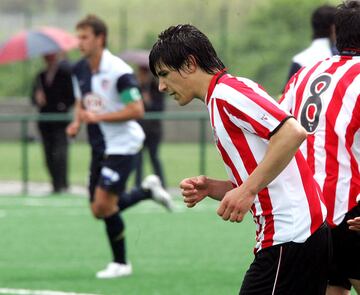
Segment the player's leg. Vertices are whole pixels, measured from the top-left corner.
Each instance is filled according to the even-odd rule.
[[[106,190],[98,186],[95,190],[95,197],[94,201],[91,205],[92,211],[95,217],[104,220],[107,235],[113,256],[113,260],[107,266],[104,270],[97,272],[96,276],[101,279],[127,276],[132,273],[132,269],[131,265],[127,263],[126,258],[125,233],[125,226],[122,218],[118,211],[117,200],[117,195]]]
[[[68,187],[67,171],[68,151],[68,139],[65,130],[66,126],[61,123],[60,124],[56,123],[56,126],[54,123],[53,134],[53,157],[54,175],[54,181],[55,185],[58,189],[60,191],[66,190]]]
[[[42,143],[44,154],[45,161],[47,169],[51,178],[53,188],[53,192],[57,192],[58,188],[56,187],[55,178],[55,170],[56,168],[53,163],[53,149],[54,145],[53,140],[53,134],[51,126],[49,122],[40,122],[39,121],[38,126],[40,132]]]
[[[272,294],[273,290],[276,285],[277,281],[277,274],[279,266],[281,261],[282,253],[282,246],[279,245],[267,248],[266,248],[257,253],[254,260],[247,271],[243,280],[239,295],[253,295]]]
[[[157,175],[148,175],[143,181],[140,188],[136,187],[132,189],[128,192],[123,192],[120,196],[118,205],[121,211],[123,211],[133,206],[141,201],[149,199],[153,200],[170,211],[173,211],[174,206],[172,198],[170,194],[162,187],[160,179]]]
[[[125,236],[125,226],[122,218],[119,213],[118,200],[118,196],[117,192],[125,190],[126,181],[131,170],[127,167],[128,161],[128,156],[108,156],[103,162],[99,177],[99,180],[95,190],[94,200],[91,205],[92,212],[96,218],[100,218],[104,220],[108,239],[113,255],[113,261],[107,265],[105,269],[97,273],[97,278],[112,278],[126,276],[132,273],[131,265],[127,263],[126,259]]]
[[[344,220],[336,227],[332,229],[332,236],[334,252],[330,276],[329,285],[336,287],[344,288],[350,291],[350,283],[360,295],[360,266],[360,232],[350,230],[346,221],[360,215],[360,204],[351,209],[345,216]],[[341,279],[345,277],[350,280],[346,285],[342,284],[342,279],[339,284],[339,278]]]
[[[172,199],[169,193],[162,187],[160,179],[154,175],[149,175],[141,183],[140,187],[136,187],[132,189],[128,192],[125,192],[124,188],[120,187],[117,190],[119,195],[118,206],[122,212],[127,209],[144,200],[151,199],[163,206],[167,209],[171,211],[174,207]],[[136,155],[132,156],[122,156],[122,167],[126,167],[126,174],[124,173],[122,177],[126,181],[130,173],[134,168],[136,161]],[[125,179],[124,175],[128,175]]]

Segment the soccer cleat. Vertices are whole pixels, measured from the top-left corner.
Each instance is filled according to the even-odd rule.
[[[108,279],[112,278],[128,276],[132,274],[132,268],[131,264],[122,264],[114,262],[110,262],[105,269],[100,271],[96,273],[96,277],[100,279]]]
[[[172,211],[174,207],[171,195],[162,187],[160,179],[157,175],[148,175],[143,181],[141,185],[141,187],[145,190],[150,190],[151,194],[153,200],[165,207],[167,210]]]

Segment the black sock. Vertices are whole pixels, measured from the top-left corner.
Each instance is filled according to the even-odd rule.
[[[124,223],[119,213],[116,213],[111,216],[104,219],[106,227],[107,236],[113,253],[114,262],[125,264],[126,262],[125,234],[124,230],[125,228]]]
[[[136,188],[133,188],[130,192],[130,193],[125,192],[119,196],[118,206],[122,212],[126,209],[130,207],[143,200],[145,200],[151,198],[151,193],[149,190],[145,190]]]

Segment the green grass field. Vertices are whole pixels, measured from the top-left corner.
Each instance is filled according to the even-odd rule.
[[[110,256],[102,222],[95,221],[90,215],[86,198],[70,196],[50,197],[0,197],[0,246],[2,250],[0,256],[0,295],[3,288],[38,290],[52,290],[56,291],[113,295],[117,294],[136,295],[160,295],[237,294],[244,272],[253,258],[251,253],[253,245],[254,227],[249,216],[243,224],[234,224],[223,222],[216,214],[217,203],[209,200],[193,209],[185,209],[179,197],[176,202],[176,212],[168,213],[162,208],[150,201],[143,202],[125,212],[128,252],[128,256],[133,265],[134,273],[131,277],[109,280],[99,280],[94,277],[95,273],[109,262]]]
[[[0,197],[0,294],[43,295],[75,295],[79,294],[128,295],[224,295],[237,294],[246,270],[253,259],[254,234],[255,228],[249,214],[242,224],[235,224],[222,221],[216,214],[218,203],[211,200],[205,200],[193,209],[187,209],[183,204],[180,195],[175,195],[176,209],[174,213],[169,213],[151,201],[145,201],[123,213],[126,225],[128,257],[134,267],[134,274],[127,278],[107,280],[99,280],[95,278],[95,273],[106,265],[111,259],[105,235],[103,223],[93,219],[88,208],[88,202],[85,196],[66,195],[28,196],[4,196]],[[163,144],[161,154],[169,186],[174,187],[186,176],[197,175],[199,171],[199,147],[195,144]],[[21,180],[21,149],[19,143],[0,143],[0,180]],[[89,152],[87,144],[76,143],[71,146],[71,161],[70,174],[72,183],[85,185],[88,171]],[[48,181],[47,175],[44,169],[41,148],[38,143],[31,143],[29,147],[30,181]],[[206,152],[207,174],[219,178],[225,177],[225,171],[218,155],[213,146],[209,145]],[[148,165],[145,170],[150,171]]]

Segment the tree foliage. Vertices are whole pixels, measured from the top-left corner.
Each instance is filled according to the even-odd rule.
[[[312,38],[311,31],[310,17],[314,9],[319,6],[325,4],[332,4],[319,0],[269,0],[249,15],[248,19],[238,36],[230,36],[231,52],[231,70],[253,79],[264,86],[270,93],[276,96],[280,93],[285,84],[292,56],[310,44]]]
[[[262,84],[272,96],[278,96],[285,84],[292,56],[310,44],[311,38],[310,17],[313,10],[318,6],[324,4],[339,4],[333,0],[326,2],[322,0],[253,0],[249,1],[241,0],[184,0],[174,1],[152,0],[133,0],[129,2],[113,0],[81,0],[80,7],[79,19],[89,13],[94,13],[105,19],[109,27],[109,47],[115,54],[125,49],[138,48],[150,48],[155,41],[158,34],[171,25],[182,23],[190,23],[195,25],[207,35],[232,74],[248,77]],[[0,67],[0,73],[3,78],[0,84],[0,96],[27,95],[28,91],[24,81],[25,74],[31,80],[33,75],[39,68],[42,63],[31,61],[31,67],[24,67],[21,63]],[[23,0],[7,1],[17,3],[24,2]]]

